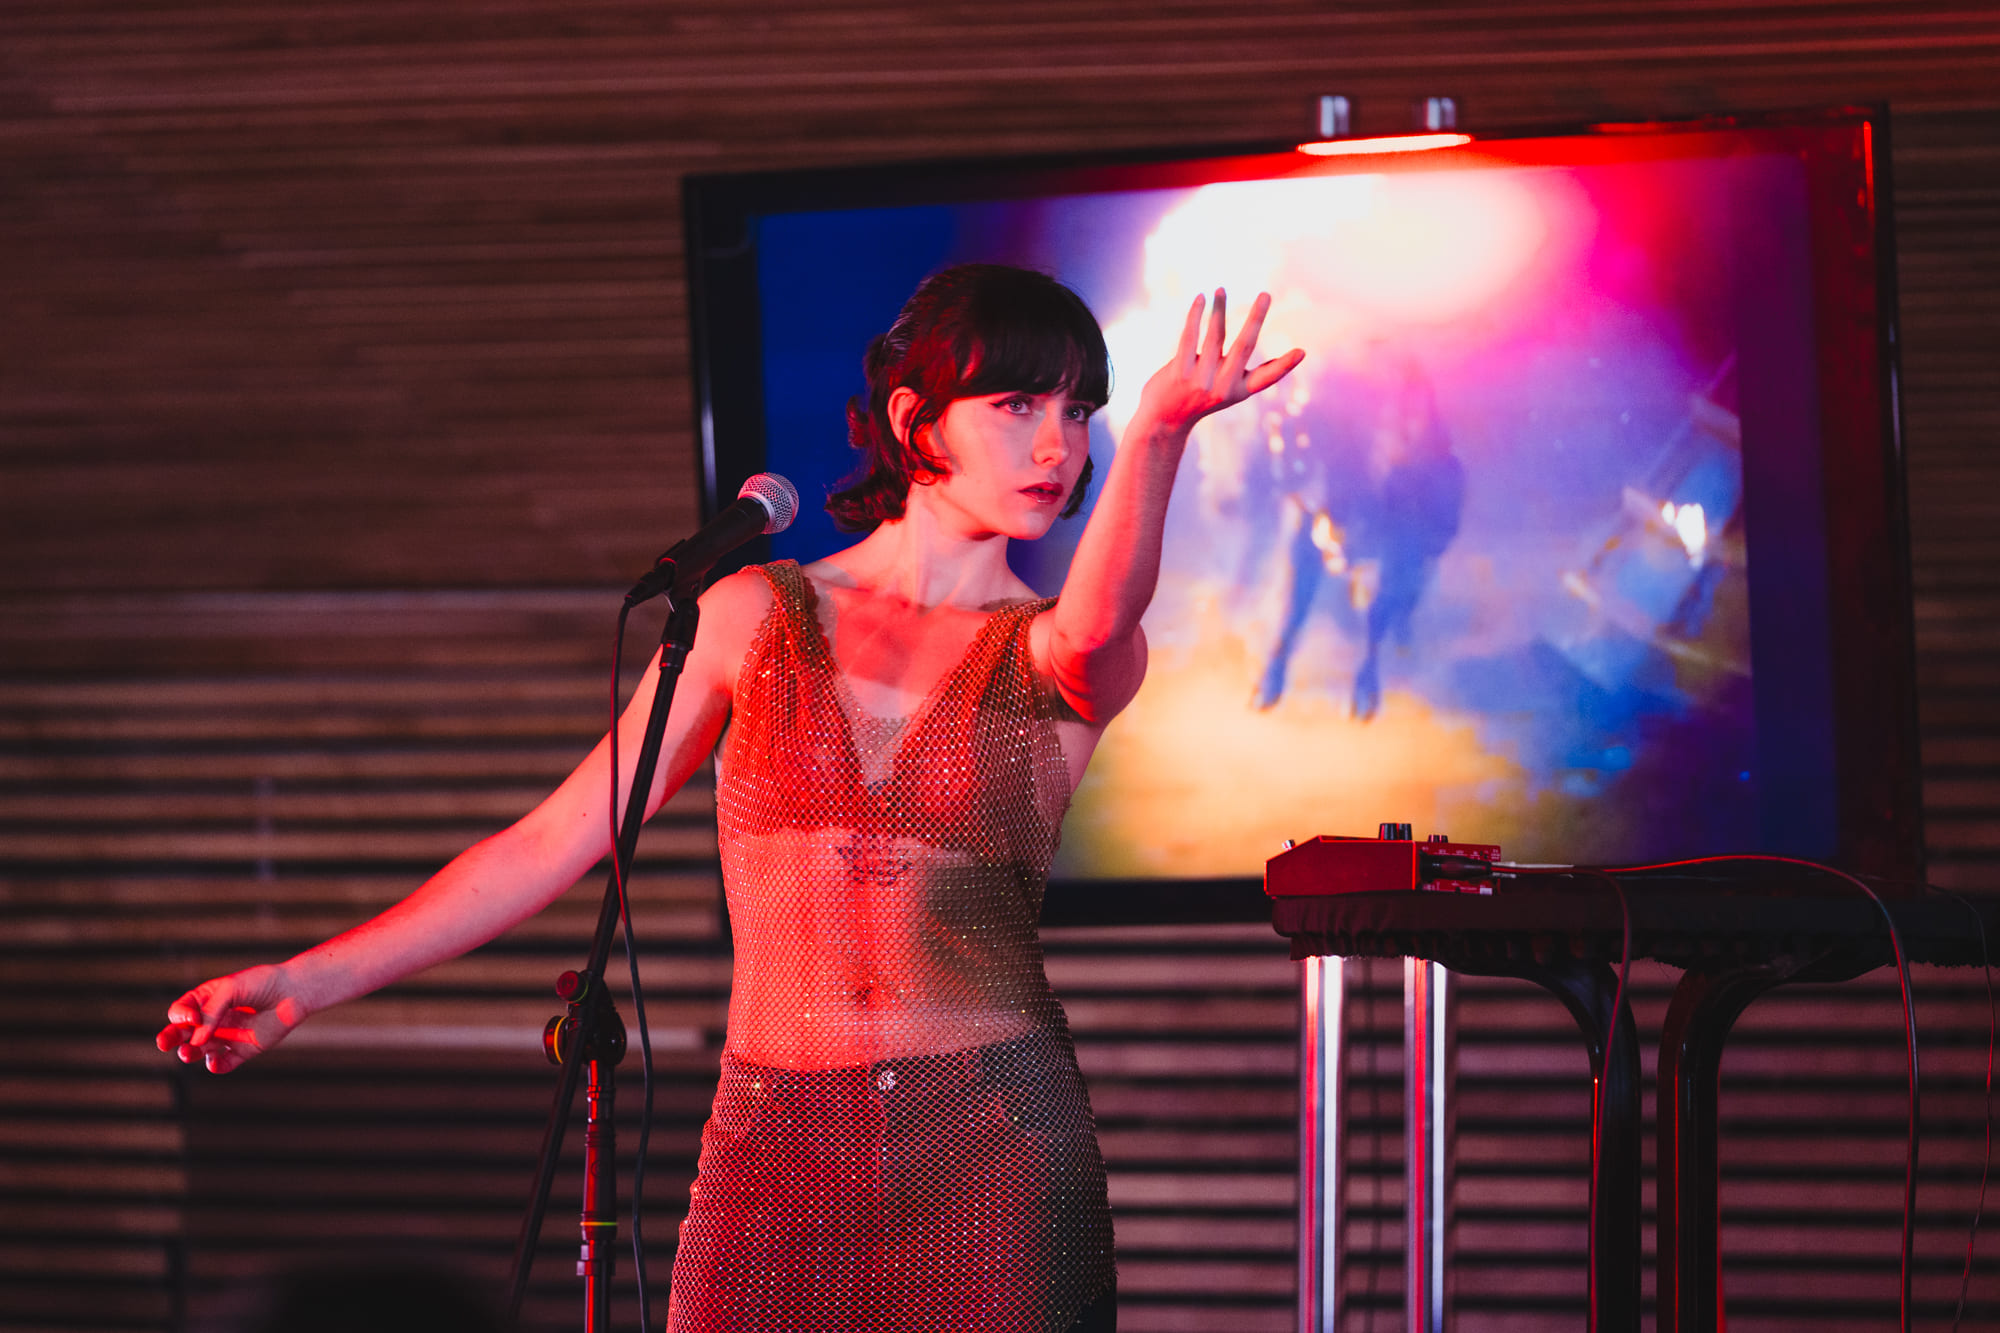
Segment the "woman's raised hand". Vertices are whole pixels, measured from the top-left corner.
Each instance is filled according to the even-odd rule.
[[[157,1036],[157,1046],[188,1064],[201,1059],[212,1073],[227,1073],[278,1044],[307,1016],[304,1004],[287,990],[283,968],[262,965],[202,983],[168,1006],[168,1024]]]
[[[1278,382],[1303,360],[1304,351],[1298,348],[1250,367],[1249,362],[1271,303],[1268,293],[1260,293],[1234,343],[1224,352],[1226,293],[1217,288],[1204,332],[1203,321],[1205,297],[1197,296],[1187,316],[1174,357],[1147,382],[1141,394],[1140,413],[1169,430],[1186,430],[1204,417],[1243,400]]]

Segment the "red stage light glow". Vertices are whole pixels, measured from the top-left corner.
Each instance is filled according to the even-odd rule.
[[[1388,136],[1359,139],[1341,139],[1312,141],[1297,145],[1296,151],[1313,156],[1337,156],[1416,152],[1459,146],[1472,142],[1472,136],[1460,133],[1434,133],[1426,134]]]

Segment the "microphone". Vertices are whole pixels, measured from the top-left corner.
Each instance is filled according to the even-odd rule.
[[[779,532],[789,527],[797,515],[799,500],[794,485],[776,473],[760,473],[746,480],[737,499],[691,536],[674,545],[659,557],[652,570],[635,583],[624,599],[628,608],[666,592],[672,600],[686,596],[722,557],[759,535]]]

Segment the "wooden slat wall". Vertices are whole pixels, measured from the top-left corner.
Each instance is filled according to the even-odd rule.
[[[1986,3],[1656,3],[1268,4],[769,5],[238,0],[194,8],[85,0],[0,14],[0,953],[18,1036],[0,1088],[0,1330],[166,1330],[256,1262],[363,1240],[435,1244],[488,1274],[503,1265],[547,1093],[531,1044],[552,973],[573,963],[594,887],[482,953],[308,1026],[295,1048],[219,1082],[166,1068],[149,1043],[162,1004],[188,980],[294,948],[391,899],[458,845],[499,825],[568,767],[599,726],[606,590],[696,518],[677,184],[685,172],[1266,138],[1300,130],[1314,94],[1349,93],[1362,131],[1400,129],[1414,95],[1456,94],[1472,126],[1877,100],[1892,102],[1929,839],[1934,879],[1971,892],[2000,892],[2000,452],[2000,20]],[[1057,931],[1050,966],[1072,1007],[1112,1161],[1129,1329],[1283,1329],[1291,1321],[1292,969],[1259,930]],[[1901,1094],[1895,991],[1880,980],[1760,1001],[1725,1064],[1726,1224],[1732,1318],[1745,1329],[1879,1327],[1893,1291]],[[1515,984],[1467,982],[1462,1035],[1461,1328],[1574,1328],[1581,1298],[1583,1058],[1555,1004]],[[642,910],[662,1074],[651,1189],[659,1277],[687,1180],[726,990],[705,790],[691,790],[649,835]],[[1975,977],[1927,974],[1920,985],[1929,1115],[1920,1249],[1926,1326],[1948,1323],[1976,1170],[1985,999]],[[1389,1328],[1399,1308],[1397,974],[1385,965],[1371,987],[1373,1076],[1358,1079],[1353,1250],[1376,1279],[1350,1323]],[[536,1326],[573,1323],[565,1180],[537,1271]],[[2000,1284],[1983,1263],[1966,1326],[2000,1326]],[[1657,1028],[1670,976],[1641,972],[1641,1029]]]

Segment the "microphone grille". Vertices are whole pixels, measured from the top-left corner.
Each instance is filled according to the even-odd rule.
[[[759,501],[770,515],[762,531],[766,534],[777,533],[789,527],[796,518],[799,507],[799,496],[793,484],[781,475],[773,473],[759,473],[749,478],[739,492],[739,498],[750,498]]]

